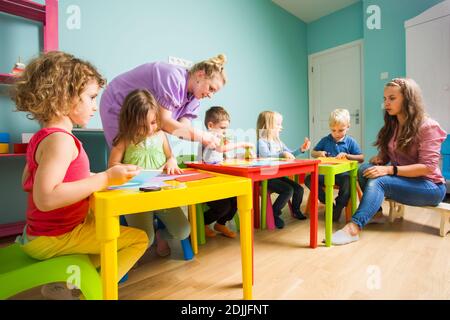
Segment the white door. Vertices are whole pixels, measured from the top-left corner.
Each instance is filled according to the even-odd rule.
[[[318,143],[320,139],[330,133],[329,124],[329,116],[332,111],[337,108],[344,108],[349,110],[351,117],[351,122],[349,134],[356,139],[362,149],[362,108],[363,102],[362,89],[363,85],[362,78],[362,41],[356,41],[351,43],[321,52],[309,56],[309,105],[310,127],[310,135],[313,146]]]
[[[429,9],[417,17],[405,22],[406,32],[406,68],[407,76],[413,79],[418,83],[422,90],[427,113],[433,118],[437,120],[446,131],[450,133],[450,25],[450,1],[446,1]]]

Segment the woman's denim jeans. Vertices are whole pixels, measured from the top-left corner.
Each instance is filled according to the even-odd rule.
[[[381,206],[385,197],[406,205],[417,206],[436,206],[442,201],[445,196],[446,191],[446,187],[444,183],[437,184],[424,178],[411,178],[388,175],[372,179],[363,178],[363,172],[373,164],[362,164],[358,171],[358,178],[363,194],[359,207],[353,216],[351,220],[362,229],[372,218]]]

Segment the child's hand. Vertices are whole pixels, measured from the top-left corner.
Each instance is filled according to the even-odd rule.
[[[221,143],[221,139],[213,135],[208,132],[203,132],[202,139],[201,143],[205,146],[211,149],[216,149]]]
[[[163,167],[163,168],[161,169],[166,170],[167,174],[171,175],[174,174],[181,174],[182,172],[182,171],[178,166],[176,159],[172,157],[172,158],[169,159]]]
[[[283,152],[282,157],[290,160],[293,159],[295,159],[295,156],[289,152]]]
[[[347,154],[343,152],[339,153],[336,157],[336,159],[347,159]]]
[[[325,151],[315,151],[318,153],[318,157],[327,157],[328,153]]]
[[[311,143],[309,139],[310,138],[305,137],[303,145],[300,148],[300,149],[302,153],[310,149]]]
[[[108,181],[108,185],[120,185],[126,182],[135,176],[140,172],[140,168],[138,166],[134,165],[126,165],[120,164],[122,165],[116,165],[106,170],[106,173]]]

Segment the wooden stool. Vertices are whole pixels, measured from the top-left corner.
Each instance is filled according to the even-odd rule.
[[[441,237],[445,237],[450,230],[450,203],[441,202],[438,206],[428,206],[420,207],[427,209],[439,212],[441,216],[440,230],[439,233]],[[396,202],[390,199],[386,199],[389,203],[390,208],[389,213],[389,220],[391,223],[398,218],[403,219],[405,210],[405,205]]]

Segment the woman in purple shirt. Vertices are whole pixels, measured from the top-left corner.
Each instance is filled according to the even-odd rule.
[[[226,76],[223,66],[227,59],[221,54],[215,57],[195,64],[190,70],[177,66],[161,62],[148,63],[139,66],[114,78],[108,85],[102,95],[100,103],[100,114],[106,140],[110,148],[118,130],[118,122],[120,110],[125,97],[132,91],[136,89],[146,89],[153,95],[160,105],[161,121],[161,126],[164,131],[183,139],[200,142],[211,147],[219,144],[218,139],[210,134],[193,128],[190,120],[197,118],[199,100],[207,97],[210,98],[226,84]]]
[[[372,158],[369,164],[362,165],[358,172],[360,185],[364,192],[361,202],[350,223],[332,235],[332,244],[346,244],[358,240],[360,231],[377,213],[382,215],[381,205],[385,197],[407,205],[416,206],[436,206],[443,200],[446,190],[445,180],[442,175],[439,166],[441,144],[446,139],[446,132],[440,128],[439,124],[425,114],[421,90],[414,80],[403,78],[396,78],[387,83],[384,90],[384,104],[385,108],[384,125],[378,134],[375,145],[378,149],[378,155]]]

